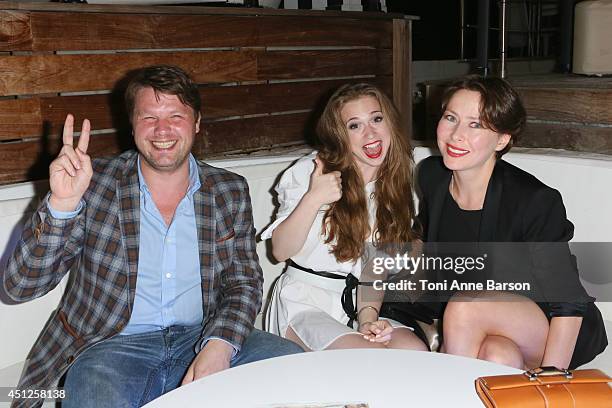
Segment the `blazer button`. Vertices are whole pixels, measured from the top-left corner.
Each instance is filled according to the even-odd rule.
[[[68,365],[72,364],[72,363],[74,360],[74,356],[72,355],[68,357],[66,361],[66,362]]]

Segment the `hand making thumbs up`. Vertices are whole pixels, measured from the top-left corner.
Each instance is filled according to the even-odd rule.
[[[341,173],[338,171],[333,171],[328,173],[324,173],[324,165],[318,156],[314,159],[315,167],[311,175],[309,188],[306,194],[310,195],[313,200],[321,205],[330,204],[339,200],[342,196],[342,184]]]

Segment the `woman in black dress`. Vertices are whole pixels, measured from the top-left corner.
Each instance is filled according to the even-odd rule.
[[[443,96],[443,113],[437,128],[437,140],[442,157],[430,157],[423,162],[419,171],[419,183],[422,193],[420,219],[425,240],[431,242],[496,242],[555,243],[552,257],[536,256],[515,258],[517,265],[530,261],[535,285],[551,290],[551,283],[562,282],[564,287],[572,287],[571,298],[548,300],[528,294],[496,290],[463,291],[455,292],[446,305],[443,316],[444,352],[467,356],[527,369],[543,366],[574,368],[591,360],[607,346],[607,339],[601,316],[591,297],[582,288],[567,243],[573,237],[573,224],[566,219],[566,212],[559,192],[547,186],[530,174],[502,160],[501,156],[508,151],[524,127],[526,114],[518,94],[502,79],[470,76],[453,83]]]

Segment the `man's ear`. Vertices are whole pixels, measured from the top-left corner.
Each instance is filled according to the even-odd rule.
[[[198,112],[197,117],[195,124],[195,132],[197,135],[200,131],[201,113]]]
[[[495,150],[497,151],[501,151],[502,150],[507,146],[511,139],[511,135],[507,134],[502,134],[498,136],[498,140],[497,145]]]

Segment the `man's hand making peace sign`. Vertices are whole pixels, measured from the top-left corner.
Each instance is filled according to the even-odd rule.
[[[63,132],[63,146],[57,158],[50,164],[49,171],[51,195],[49,199],[49,204],[54,210],[61,211],[74,211],[77,207],[82,197],[89,185],[93,173],[90,156],[86,155],[90,137],[90,123],[88,119],[84,120],[82,125],[81,132],[76,148],[73,147],[74,119],[73,115],[68,114],[65,121]]]

